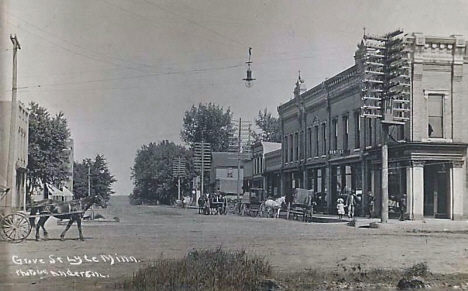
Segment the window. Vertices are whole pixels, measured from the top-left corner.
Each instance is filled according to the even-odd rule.
[[[373,138],[372,140],[373,132],[372,119],[367,119],[368,125],[368,137],[367,135],[368,141],[367,146],[372,146]]]
[[[289,155],[288,157],[289,150],[288,146],[289,146],[288,140],[288,136],[284,136],[284,160],[285,158],[284,162],[287,163],[288,163],[289,159],[288,160]]]
[[[307,157],[312,157],[312,129],[310,128],[308,128],[307,131],[308,144],[307,147]]]
[[[227,171],[227,178],[233,178],[233,168],[228,168]]]
[[[301,160],[303,160],[305,155],[305,147],[304,140],[305,142],[304,135],[304,131],[301,131],[300,134],[300,145],[299,147],[300,155],[299,155]]]
[[[437,138],[443,138],[443,102],[444,96],[440,94],[429,94],[428,97],[428,137]]]
[[[337,146],[338,142],[338,121],[337,119],[333,119],[332,122],[332,130],[333,130],[331,150],[335,150],[339,147]]]
[[[326,132],[326,124],[323,124],[322,127],[322,154],[325,155],[326,155],[327,148],[326,141],[327,143]]]
[[[318,157],[319,155],[319,128],[320,127],[316,126],[314,128],[314,132],[315,148],[315,156]]]
[[[356,112],[354,113],[354,117],[355,135],[355,149],[361,148],[360,147],[360,112]]]
[[[290,134],[289,139],[290,147],[289,158],[289,162],[293,162],[293,156],[294,158],[293,153],[294,145],[293,140],[293,136],[294,135]]]
[[[299,160],[299,144],[298,133],[296,132],[294,136],[295,143],[294,141],[295,147],[295,155],[294,160],[297,161]]]
[[[343,116],[342,121],[343,119],[343,150],[347,150],[348,148],[348,139],[349,135],[348,128],[349,130],[348,121],[348,116]]]

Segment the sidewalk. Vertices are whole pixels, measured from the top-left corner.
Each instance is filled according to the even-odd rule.
[[[422,220],[416,220],[412,221],[408,220],[404,221],[400,221],[397,219],[388,219],[388,223],[381,223],[381,218],[374,218],[356,217],[356,227],[369,227],[371,223],[378,228],[387,229],[407,231],[422,232],[468,232],[468,221],[464,220],[455,221],[447,219],[425,218]],[[311,222],[320,223],[347,223],[353,220],[346,217],[339,219],[337,215],[314,214]]]

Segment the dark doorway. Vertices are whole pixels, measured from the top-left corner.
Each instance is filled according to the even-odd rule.
[[[424,166],[424,216],[440,218],[449,218],[449,211],[450,207],[449,200],[450,193],[449,182],[449,170],[446,163],[442,163],[438,163],[428,164]]]

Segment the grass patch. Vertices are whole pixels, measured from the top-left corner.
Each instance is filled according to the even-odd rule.
[[[259,256],[249,255],[244,251],[229,251],[218,248],[214,250],[194,250],[190,252],[182,259],[159,259],[150,265],[135,272],[131,278],[114,287],[126,290],[139,290],[228,291],[244,291],[329,290],[355,289],[362,290],[394,290],[401,279],[417,279],[423,281],[427,288],[438,288],[442,290],[454,286],[464,287],[468,288],[468,274],[435,274],[430,272],[426,263],[419,263],[405,269],[364,269],[360,264],[348,265],[339,262],[335,270],[329,271],[314,269],[299,272],[283,273],[274,273],[265,258]]]
[[[263,280],[271,275],[271,267],[263,257],[249,255],[244,251],[229,251],[218,248],[214,250],[194,250],[190,252],[182,259],[160,259],[154,262],[151,266],[141,269],[134,274],[132,279],[124,281],[121,287],[127,290],[185,290],[189,291],[202,290],[210,291],[221,290],[225,291],[250,290],[262,290]]]

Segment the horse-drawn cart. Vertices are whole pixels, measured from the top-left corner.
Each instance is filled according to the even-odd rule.
[[[241,202],[241,210],[240,212],[242,216],[261,216],[261,211],[263,192],[264,190],[260,188],[251,188],[249,192],[244,193]]]
[[[6,215],[0,215],[0,236],[4,239],[10,242],[17,243],[26,239],[31,232],[34,226],[36,229],[36,239],[39,240],[39,228],[43,227],[44,236],[47,237],[47,232],[43,226],[50,216],[53,216],[60,219],[70,219],[66,228],[61,235],[62,240],[66,232],[76,220],[78,227],[81,241],[84,239],[81,230],[81,219],[85,211],[87,210],[95,203],[106,208],[106,204],[101,195],[96,196],[90,196],[82,199],[63,202],[49,199],[40,201],[26,205],[30,211],[29,213],[22,211],[15,211]],[[0,191],[1,195],[0,200],[1,202],[8,191]],[[40,218],[36,227],[35,223],[35,218]]]
[[[287,219],[292,214],[295,219],[298,219],[298,216],[302,216],[302,221],[308,221],[312,218],[314,205],[314,192],[311,190],[296,188],[293,196],[293,200],[288,206]]]

